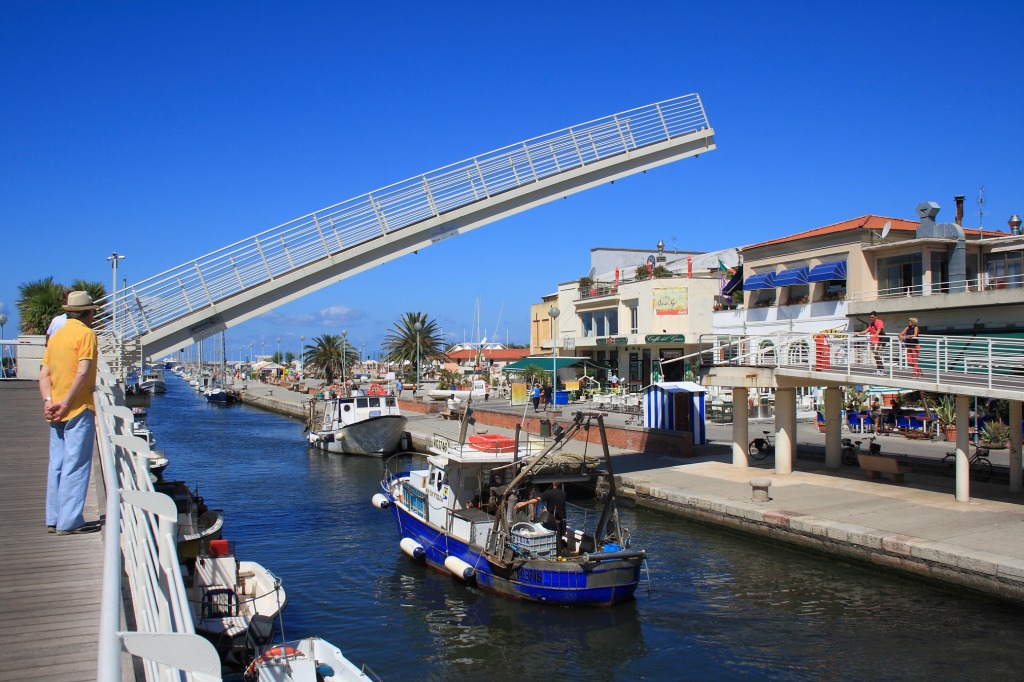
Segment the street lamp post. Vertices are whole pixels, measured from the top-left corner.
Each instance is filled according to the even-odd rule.
[[[279,336],[277,339],[277,362],[279,363],[283,363],[283,358],[281,355],[280,348],[280,344],[281,340]]]
[[[253,351],[254,345],[251,341],[250,346],[250,351],[249,362],[252,363],[253,361]]]
[[[556,306],[552,305],[549,310],[549,315],[551,316],[552,324],[553,365],[552,388],[552,404],[555,404],[557,392],[557,319],[560,314],[560,310]]]
[[[343,351],[342,358],[343,382],[343,391],[347,396],[347,379],[346,375],[347,355],[347,330],[342,330]]]
[[[4,327],[8,320],[6,314],[0,313],[0,378],[6,378],[7,374],[7,369],[4,363],[4,356],[6,352],[6,345],[4,342]],[[13,361],[13,354],[11,354],[12,359]]]
[[[418,397],[420,384],[420,333],[423,327],[421,323],[417,321],[414,326],[416,332],[417,350],[416,370],[417,374],[416,387],[414,393],[414,399]]]
[[[304,363],[303,359],[304,353],[304,335],[300,335],[300,344],[299,363],[304,370]]]
[[[111,303],[111,323],[115,336],[117,332],[116,322],[117,322],[116,312],[117,306],[116,295],[117,289],[116,285],[117,277],[117,269],[118,261],[123,259],[127,256],[119,255],[115,250],[111,256],[106,259],[112,263],[112,280]]]

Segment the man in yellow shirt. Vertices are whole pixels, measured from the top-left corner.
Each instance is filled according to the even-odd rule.
[[[47,530],[64,536],[99,531],[99,524],[86,524],[83,513],[90,475],[95,428],[95,406],[93,401],[98,353],[96,336],[91,328],[97,308],[86,291],[71,291],[64,309],[69,317],[67,323],[51,337],[44,355],[38,384],[44,403],[44,418],[50,422],[50,454],[47,485],[46,520]]]

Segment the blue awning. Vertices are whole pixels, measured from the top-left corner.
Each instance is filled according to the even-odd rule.
[[[765,289],[771,289],[775,287],[775,273],[770,272],[751,275],[744,283],[743,288],[746,291]]]
[[[809,269],[807,266],[784,270],[775,277],[775,286],[777,287],[798,285],[807,284]]]
[[[812,268],[807,277],[807,281],[812,282],[817,282],[831,280],[845,280],[847,277],[847,260],[833,262],[823,263]]]

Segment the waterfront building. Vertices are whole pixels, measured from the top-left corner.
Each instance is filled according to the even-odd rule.
[[[722,284],[739,263],[736,249],[705,253],[689,251],[667,252],[660,241],[656,250],[595,248],[591,250],[591,269],[589,275],[559,284],[556,292],[531,307],[531,354],[540,355],[557,353],[593,359],[596,364],[609,367],[607,380],[616,375],[620,388],[636,393],[655,381],[681,381],[695,378],[695,363],[687,359],[661,367],[659,361],[681,358],[697,351],[701,335],[712,332],[712,313],[719,300]],[[552,306],[559,308],[559,315],[552,321],[550,311]]]
[[[962,227],[962,197],[957,197],[957,212],[953,223],[937,223],[938,204],[921,203],[919,221],[868,215],[742,247],[743,280],[740,306],[713,313],[713,327],[715,334],[756,335],[780,333],[854,332],[864,328],[872,310],[885,322],[887,333],[899,333],[910,316],[918,317],[921,333],[1024,337],[1024,236]]]

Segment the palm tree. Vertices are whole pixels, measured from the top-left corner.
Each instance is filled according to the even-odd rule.
[[[427,314],[420,312],[406,312],[394,325],[384,340],[383,347],[387,361],[403,367],[407,361],[417,372],[417,335],[419,339],[419,361],[426,363],[435,360],[444,360],[448,358],[443,349],[444,345],[436,320],[427,320]],[[418,333],[415,327],[418,322],[422,326]]]
[[[15,304],[19,312],[20,332],[27,335],[44,335],[53,318],[62,314],[68,291],[75,290],[86,290],[95,301],[107,296],[103,284],[76,279],[69,288],[54,281],[52,276],[39,280],[19,285],[19,297]]]
[[[19,313],[20,327],[20,333],[28,335],[40,335],[45,334],[47,328],[54,317],[63,313],[63,305],[65,301],[65,288],[51,277],[19,285],[19,297],[16,304]]]
[[[303,363],[309,371],[322,374],[327,385],[333,384],[336,377],[341,376],[343,369],[343,352],[342,339],[340,335],[325,334],[315,339],[312,344],[303,347]]]

